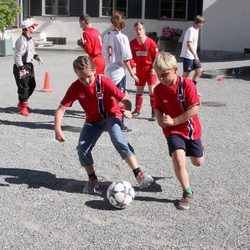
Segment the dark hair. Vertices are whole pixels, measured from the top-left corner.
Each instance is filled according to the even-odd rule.
[[[73,66],[75,73],[77,70],[90,69],[93,71],[95,71],[96,68],[94,64],[93,63],[91,58],[87,56],[79,56],[78,58],[73,61]]]
[[[124,29],[126,25],[123,17],[123,13],[119,11],[116,10],[114,11],[113,12],[110,19],[111,22],[114,27],[115,28],[119,30],[120,30]]]
[[[87,24],[89,24],[91,22],[91,18],[89,14],[85,13],[87,14],[81,14],[79,18],[79,21],[83,21]]]

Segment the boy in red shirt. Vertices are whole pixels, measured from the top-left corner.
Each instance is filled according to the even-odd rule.
[[[95,193],[97,188],[99,187],[97,177],[95,173],[93,165],[94,163],[91,152],[102,133],[106,130],[109,134],[112,142],[117,151],[133,171],[140,188],[144,188],[149,186],[153,182],[153,178],[149,175],[145,175],[140,169],[134,154],[134,150],[125,137],[121,129],[121,123],[122,115],[119,107],[117,103],[120,102],[127,108],[123,111],[123,115],[128,118],[131,118],[131,103],[127,96],[116,87],[114,83],[109,79],[100,75],[96,75],[95,66],[89,57],[79,56],[73,63],[74,69],[78,78],[68,89],[55,114],[55,134],[56,140],[62,142],[66,141],[64,135],[61,129],[61,125],[65,110],[67,107],[71,107],[74,101],[78,100],[86,114],[86,120],[80,135],[77,149],[81,165],[84,167],[89,177],[89,179],[83,190],[84,193]]]
[[[154,88],[155,106],[156,119],[159,125],[162,129],[168,143],[169,152],[172,158],[175,174],[183,190],[183,197],[179,202],[177,208],[184,210],[188,210],[191,204],[193,192],[190,186],[189,179],[185,164],[185,157],[189,156],[193,165],[198,167],[202,165],[204,161],[203,153],[203,149],[200,138],[201,136],[201,126],[198,117],[198,109],[200,102],[197,90],[192,80],[178,76],[177,73],[178,69],[175,57],[169,53],[161,52],[155,59],[153,66],[158,77],[161,82]]]
[[[96,67],[96,73],[99,74],[104,74],[105,64],[105,59],[102,55],[102,39],[101,35],[99,31],[92,27],[91,22],[90,16],[87,14],[82,14],[79,18],[79,24],[83,31],[82,38],[78,40],[78,45],[82,47],[92,60]]]
[[[146,36],[145,31],[144,22],[136,22],[134,25],[134,30],[136,34],[136,38],[131,41],[130,45],[133,57],[135,63],[134,65],[132,61],[132,66],[136,68],[136,74],[139,80],[138,82],[135,82],[136,88],[136,94],[135,109],[132,114],[135,116],[140,116],[143,102],[143,96],[144,88],[147,82],[149,92],[151,108],[152,108],[152,119],[155,120],[154,105],[154,101],[153,90],[155,86],[157,81],[157,77],[154,70],[152,65],[156,56],[159,52],[158,53],[158,48],[155,42],[150,38]]]

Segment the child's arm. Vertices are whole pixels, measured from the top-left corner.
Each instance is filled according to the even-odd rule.
[[[60,105],[56,111],[55,116],[55,124],[54,128],[55,132],[55,136],[56,140],[58,140],[60,142],[64,142],[65,140],[64,134],[63,133],[61,129],[62,120],[66,109],[64,106]]]
[[[162,128],[166,127],[166,124],[164,124],[163,117],[166,115],[162,115],[164,114],[158,109],[153,110],[155,111],[156,118],[158,125]]]
[[[194,106],[193,106],[179,116],[173,119],[173,118],[168,115],[162,114],[162,113],[159,109],[155,109],[156,118],[159,125],[159,126],[163,128],[169,126],[175,126],[183,123],[187,121],[195,115],[199,114],[198,113],[198,106],[196,105]]]
[[[171,118],[173,121],[172,120],[172,125],[168,125],[170,126],[173,126],[181,124],[187,121],[194,116],[198,114],[198,107],[199,109],[198,105],[196,105],[189,108],[189,109],[179,116],[173,119]]]
[[[129,100],[127,96],[125,96],[121,102],[126,108],[127,109],[122,111],[124,112],[122,112],[125,117],[127,118],[131,118],[132,116],[131,110],[132,108],[132,104],[130,100]]]

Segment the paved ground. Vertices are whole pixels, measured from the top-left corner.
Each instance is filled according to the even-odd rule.
[[[29,118],[19,115],[16,108],[17,100],[16,88],[12,71],[12,57],[0,57],[1,74],[0,79],[1,92],[0,97],[0,149],[1,153],[0,170],[0,199],[1,203],[0,214],[0,249],[159,249],[249,249],[250,244],[249,231],[249,163],[250,149],[249,145],[250,135],[249,131],[250,121],[249,102],[250,82],[242,79],[226,79],[220,82],[213,79],[202,79],[197,88],[203,94],[200,115],[203,127],[203,141],[206,153],[206,162],[204,167],[200,169],[195,168],[187,161],[191,182],[195,192],[194,204],[190,211],[184,212],[177,210],[174,205],[182,193],[173,171],[171,161],[168,155],[167,145],[157,124],[148,120],[150,112],[148,95],[145,99],[142,118],[129,120],[127,124],[134,131],[127,134],[128,139],[135,149],[138,160],[144,170],[154,176],[156,183],[149,189],[143,192],[138,190],[133,176],[130,170],[118,156],[110,142],[107,133],[103,134],[94,151],[97,174],[102,177],[103,193],[112,181],[124,179],[132,183],[136,191],[136,200],[125,210],[114,210],[102,196],[93,196],[80,193],[87,177],[79,165],[75,148],[83,121],[83,114],[78,104],[69,109],[64,120],[63,127],[67,140],[63,145],[54,140],[53,123],[54,113],[68,86],[75,78],[72,68],[72,62],[81,52],[39,51],[44,60],[44,66],[40,67],[35,63],[38,89],[31,98],[29,104],[33,111]],[[205,70],[211,70],[250,65],[250,60],[243,60],[234,61],[212,60],[203,64]],[[46,70],[50,75],[52,93],[39,92],[43,87],[44,77]],[[129,90],[135,90],[130,78],[128,84]],[[134,93],[130,91],[130,97],[134,101],[135,97]]]

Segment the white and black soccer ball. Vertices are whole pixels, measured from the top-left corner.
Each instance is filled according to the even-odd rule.
[[[107,192],[107,198],[111,205],[117,208],[124,208],[128,206],[134,199],[135,197],[135,193],[134,189],[130,183],[126,181],[120,181],[118,182],[114,182],[108,187]]]

